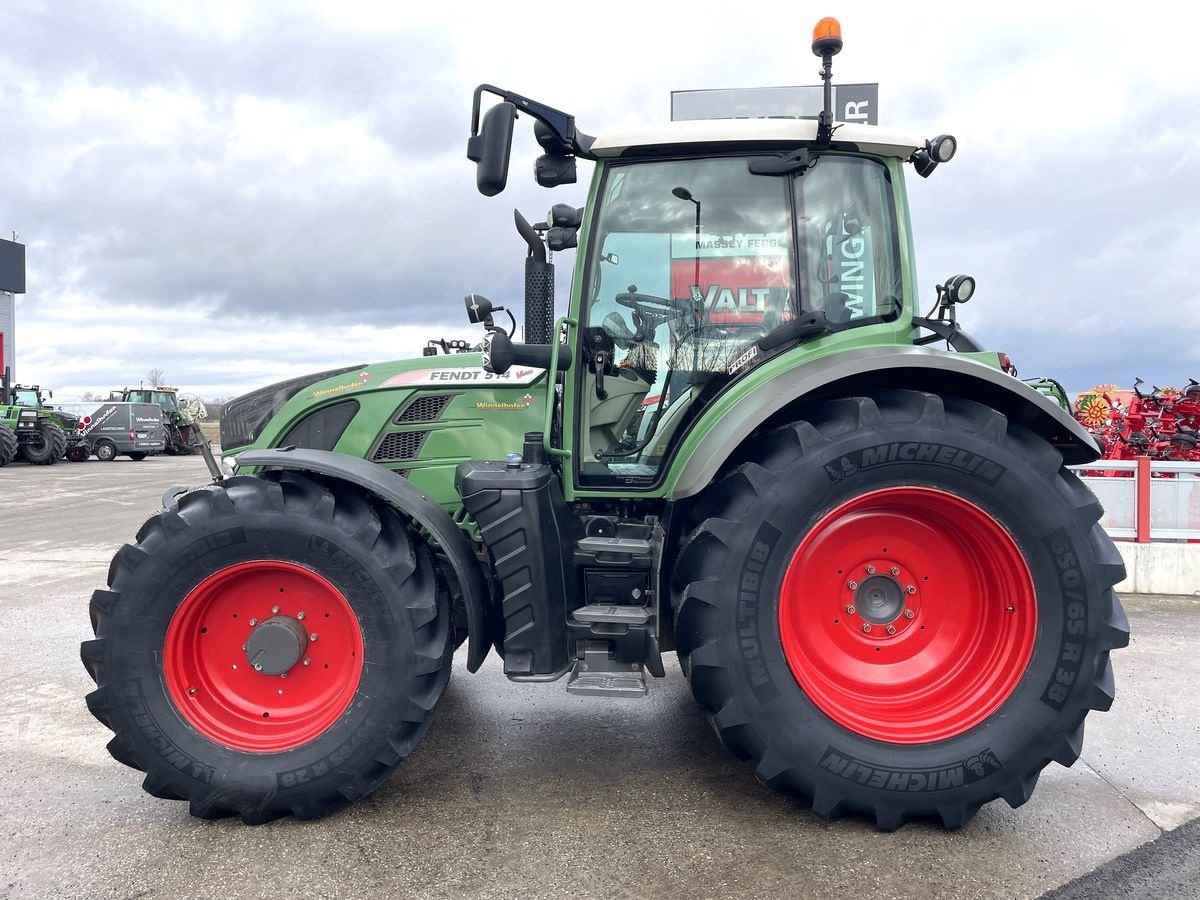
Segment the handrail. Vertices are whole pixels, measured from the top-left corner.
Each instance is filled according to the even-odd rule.
[[[554,410],[556,403],[556,387],[558,367],[558,359],[557,344],[563,343],[562,337],[569,337],[569,331],[563,336],[563,329],[568,326],[577,327],[578,323],[576,319],[564,316],[557,320],[554,327],[555,351],[550,354],[550,366],[548,371],[547,388],[548,393],[545,414],[543,436],[543,448],[547,454],[569,459],[572,455],[570,450],[552,446],[551,439]]]

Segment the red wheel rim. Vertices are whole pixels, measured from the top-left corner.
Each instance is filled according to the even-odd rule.
[[[780,601],[780,625],[784,653],[795,678],[814,703],[834,721],[866,737],[894,743],[926,743],[959,735],[988,718],[1010,695],[1025,673],[1032,654],[1037,622],[1036,597],[1028,565],[1011,535],[987,512],[958,496],[930,488],[894,487],[863,494],[826,514],[802,541],[784,576]]]
[[[363,640],[357,617],[341,592],[319,574],[296,564],[278,561],[253,561],[230,566],[207,577],[184,598],[167,627],[162,665],[169,694],[184,718],[204,736],[227,747],[254,752],[274,752],[298,747],[320,735],[346,711],[356,692],[363,668]],[[292,637],[301,650],[290,666],[291,655],[282,657],[286,670],[273,675],[258,671],[247,652],[261,649],[264,631],[252,640],[257,628]]]

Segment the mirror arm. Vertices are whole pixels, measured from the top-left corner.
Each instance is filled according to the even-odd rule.
[[[587,159],[597,159],[590,151],[595,138],[577,130],[573,116],[549,106],[516,93],[488,84],[481,84],[474,90],[472,108],[471,137],[478,136],[479,130],[482,94],[486,91],[516,105],[519,109],[545,124],[563,144],[565,149],[576,156]]]

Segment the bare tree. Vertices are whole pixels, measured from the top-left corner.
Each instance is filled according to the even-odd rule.
[[[151,388],[160,388],[165,382],[165,376],[163,370],[157,368],[153,368],[146,374],[146,381]]]
[[[85,391],[81,397],[81,402],[85,402],[100,401],[102,398],[100,393],[92,391]]]

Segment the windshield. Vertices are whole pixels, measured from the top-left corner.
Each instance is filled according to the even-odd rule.
[[[871,159],[826,155],[802,175],[752,175],[744,157],[669,160],[610,165],[602,186],[585,289],[584,323],[589,347],[612,346],[598,365],[593,357],[582,374],[581,437],[584,443],[580,469],[582,481],[654,479],[691,410],[761,358],[756,341],[805,312],[821,309],[835,329],[892,317],[898,312],[901,280],[891,188],[886,167]]]
[[[35,407],[40,406],[38,393],[33,390],[20,390],[16,392],[15,402],[19,405],[31,406]]]

